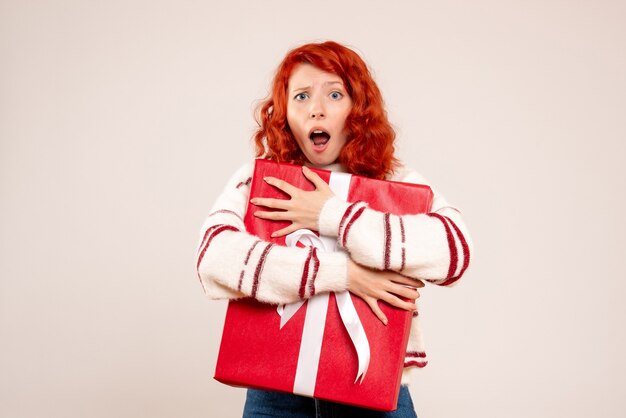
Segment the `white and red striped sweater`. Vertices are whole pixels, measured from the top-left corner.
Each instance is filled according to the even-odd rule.
[[[309,248],[285,247],[268,243],[246,232],[243,221],[249,198],[250,184],[254,163],[249,163],[241,167],[231,178],[214,205],[202,227],[197,258],[197,272],[206,295],[211,299],[229,299],[251,296],[261,301],[276,304],[290,303],[320,292],[342,291],[347,289],[347,256],[362,265],[377,269],[388,269],[438,285],[450,286],[460,279],[469,265],[472,243],[459,211],[453,207],[433,188],[434,198],[431,210],[428,214],[396,216],[375,211],[363,203],[350,204],[337,197],[329,199],[322,209],[319,219],[319,234],[336,238],[344,251],[332,253],[314,252]],[[410,383],[409,370],[425,366],[427,361],[417,310],[413,316],[402,382]],[[421,184],[429,184],[416,172],[401,166],[389,180]],[[345,171],[341,165],[335,164],[324,168],[334,171]]]

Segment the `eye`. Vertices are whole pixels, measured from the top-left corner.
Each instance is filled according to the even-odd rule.
[[[331,99],[336,100],[342,99],[343,95],[341,92],[337,91],[334,91],[330,93],[330,95]]]
[[[303,92],[302,93],[298,93],[298,94],[294,96],[294,100],[298,101],[302,101],[306,99],[308,96],[308,94]]]

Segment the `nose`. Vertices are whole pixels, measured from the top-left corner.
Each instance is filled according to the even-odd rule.
[[[315,119],[321,119],[325,117],[325,112],[323,104],[318,100],[313,100],[311,101],[310,114],[310,118]]]

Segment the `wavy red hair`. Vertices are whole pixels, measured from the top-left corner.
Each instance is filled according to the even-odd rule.
[[[313,65],[323,71],[335,74],[341,78],[353,103],[352,109],[346,120],[345,126],[348,133],[347,141],[340,154],[339,161],[351,173],[373,178],[383,179],[397,167],[398,161],[394,156],[395,133],[388,120],[381,94],[365,63],[356,52],[336,42],[328,41],[321,43],[309,43],[289,51],[279,66],[275,75],[269,97],[260,103],[257,114],[258,129],[255,134],[256,156],[279,162],[289,162],[303,164],[306,160],[295,139],[287,123],[287,90],[289,79],[296,66],[305,63]]]

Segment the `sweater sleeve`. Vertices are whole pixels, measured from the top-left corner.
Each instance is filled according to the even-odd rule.
[[[286,247],[266,242],[246,232],[243,220],[248,202],[253,164],[246,164],[233,175],[212,208],[201,229],[196,259],[198,276],[207,297],[211,299],[233,299],[249,296],[264,302],[278,304],[289,303],[312,296],[318,292],[341,291],[347,289],[347,256],[345,252],[323,253],[311,248]]]
[[[473,247],[472,242],[459,210],[448,204],[444,197],[433,188],[434,198],[430,213],[398,216],[392,214],[375,211],[362,202],[348,203],[337,197],[330,198],[322,209],[319,219],[319,230],[321,234],[336,237],[340,246],[344,247],[355,262],[375,269],[396,271],[406,276],[427,281],[438,285],[449,286],[462,277],[468,267]],[[414,171],[407,170],[396,180],[410,183],[427,184],[426,180]]]

